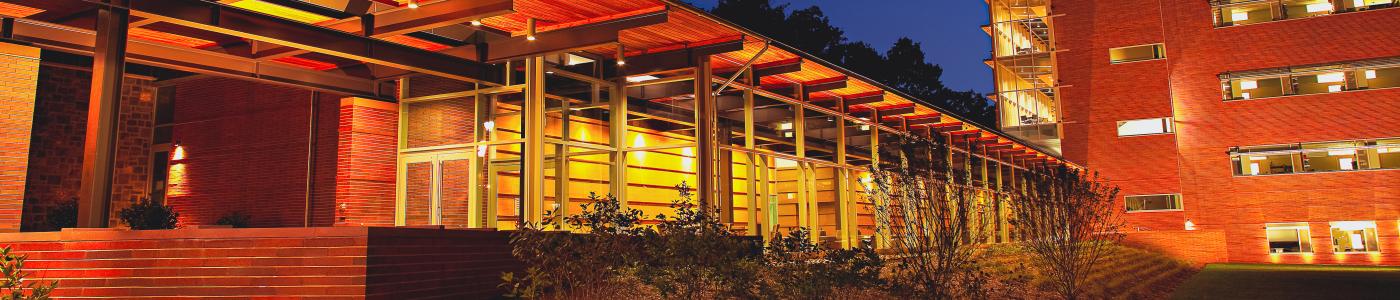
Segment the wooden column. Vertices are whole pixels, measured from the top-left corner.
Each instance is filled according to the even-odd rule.
[[[114,169],[119,112],[118,107],[121,97],[129,11],[106,5],[99,5],[96,24],[96,39],[93,58],[92,75],[79,195],[78,227],[91,228],[107,227],[111,208],[112,184]],[[124,0],[120,5],[125,6]]]
[[[749,225],[748,235],[762,236],[766,243],[770,234],[767,227],[769,223],[766,219],[760,222],[760,210],[764,211],[762,215],[767,216],[767,193],[760,193],[758,175],[758,160],[766,158],[753,153],[747,153],[748,161],[746,174],[747,182]],[[754,95],[752,89],[744,88],[742,94],[743,99],[744,145],[745,149],[753,150],[756,146],[754,117],[753,113],[754,107]],[[743,82],[752,86],[755,80],[752,68],[746,68],[742,78]],[[761,184],[767,184],[765,180]]]
[[[521,216],[527,222],[539,222],[543,220],[543,213],[546,208],[544,203],[545,189],[545,128],[546,124],[545,115],[546,107],[544,73],[544,61],[542,57],[526,58],[525,101],[522,113],[524,136],[524,145],[522,153],[522,181],[521,200],[525,211]]]
[[[696,129],[698,172],[697,177],[697,198],[701,204],[716,207],[720,198],[718,194],[717,157],[716,153],[718,143],[716,107],[714,95],[712,93],[712,73],[709,55],[696,57],[694,88],[694,113]],[[721,212],[722,216],[728,212]]]

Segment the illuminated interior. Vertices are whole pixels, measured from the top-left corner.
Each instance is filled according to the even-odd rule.
[[[1324,0],[1211,0],[1215,17],[1216,25],[1220,27],[1246,25],[1281,20],[1298,19],[1336,14],[1397,7],[1400,3],[1395,0],[1344,0],[1340,1]]]
[[[1307,223],[1275,223],[1273,224],[1266,224],[1266,238],[1268,242],[1269,253],[1279,254],[1294,253],[1310,253],[1313,251],[1310,230]]]
[[[1053,20],[1050,10],[1050,0],[994,0],[989,2],[991,22],[984,30],[993,38],[993,58],[986,62],[993,69],[996,92],[993,97],[998,103],[1000,123],[1003,131],[1040,145],[1058,153],[1060,134],[1058,125],[1060,121],[1059,106],[1055,96],[1059,87],[1056,79],[1053,55],[1055,49]]]
[[[1223,93],[1226,100],[1244,100],[1296,95],[1322,94],[1362,90],[1400,87],[1400,60],[1394,57],[1368,60],[1326,64],[1311,66],[1299,66],[1249,71],[1229,72],[1221,75]]]

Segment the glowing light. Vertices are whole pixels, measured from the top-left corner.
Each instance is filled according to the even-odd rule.
[[[186,159],[187,155],[184,146],[177,144],[173,148],[171,156],[171,161],[181,161]]]
[[[1310,4],[1306,5],[1306,11],[1310,13],[1323,12],[1330,12],[1333,7],[1331,3],[1316,3],[1314,4]]]
[[[1342,86],[1340,85],[1332,85],[1328,86],[1328,91],[1331,92],[1338,92],[1342,91]]]
[[[1364,73],[1364,77],[1367,79],[1375,79],[1377,78],[1377,74],[1376,70],[1366,70]]]
[[[167,181],[167,196],[178,196],[187,194],[189,188],[184,185],[186,176],[186,164],[175,164],[170,166]]]
[[[1259,175],[1260,171],[1260,167],[1258,163],[1251,163],[1250,166],[1250,175]]]
[[[475,26],[481,26],[482,24],[483,23],[479,20],[472,20],[470,23],[470,25]]]
[[[789,122],[783,122],[778,125],[778,129],[781,130],[792,130],[793,128],[793,123]]]
[[[690,157],[694,155],[694,148],[682,148],[681,153],[683,157],[681,162],[683,170],[688,172],[693,171],[694,160]]]
[[[1241,93],[1241,98],[1244,99],[1250,99],[1251,97],[1250,93],[1246,92],[1242,92],[1244,93]]]
[[[626,78],[627,81],[633,83],[643,82],[653,80],[659,79],[659,77],[652,75],[640,75],[636,76],[630,76]]]
[[[1244,80],[1239,82],[1240,89],[1244,90],[1255,89],[1258,87],[1257,82],[1258,81],[1252,80]]]
[[[1249,18],[1248,12],[1242,11],[1236,11],[1238,12],[1233,12],[1231,15],[1231,21],[1239,21],[1248,20]]]
[[[407,4],[407,7],[411,9],[415,9],[419,8],[419,5],[416,0],[409,0]]]
[[[495,127],[494,121],[486,121],[483,123],[483,127],[487,132],[491,132]]]
[[[861,131],[868,131],[870,130],[870,126],[868,125],[862,125],[859,127]]]
[[[1400,153],[1400,148],[1384,147],[1386,148],[1380,148],[1376,151],[1379,153]]]
[[[618,60],[617,63],[617,65],[622,66],[620,65],[624,65],[627,63],[623,60]]]
[[[1355,149],[1343,149],[1339,150],[1330,150],[1326,153],[1331,156],[1341,156],[1354,155],[1356,151]]]
[[[478,147],[477,150],[477,156],[480,157],[486,157],[488,153],[488,147]]]
[[[1317,75],[1317,83],[1330,83],[1341,82],[1345,80],[1345,76],[1344,73],[1338,72],[1332,72],[1334,73],[1329,73]]]
[[[526,38],[529,41],[535,41],[537,38],[533,35],[527,35]]]
[[[1184,223],[1184,226],[1185,230],[1196,230],[1196,226],[1195,225],[1190,219],[1186,219]]]

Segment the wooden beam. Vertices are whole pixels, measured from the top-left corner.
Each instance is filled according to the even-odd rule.
[[[643,74],[674,70],[697,67],[696,57],[706,56],[743,50],[743,38],[734,40],[691,47],[686,47],[681,49],[651,53],[627,57],[625,66],[628,74]]]
[[[377,38],[401,35],[419,31],[491,17],[514,13],[513,0],[444,0],[422,4],[417,8],[402,7],[375,13],[368,18],[373,24],[369,31],[365,30],[364,18],[360,17],[349,18],[318,25],[345,32]],[[278,46],[260,50],[253,54],[258,58],[266,60],[302,54],[309,51],[295,48]]]
[[[535,40],[530,40],[526,36],[514,37],[489,43],[484,61],[491,63],[498,63],[523,57],[574,50],[598,46],[617,42],[619,31],[650,25],[665,23],[668,19],[668,10],[662,10],[654,12],[630,16],[596,23],[592,23],[564,29],[535,33]]]

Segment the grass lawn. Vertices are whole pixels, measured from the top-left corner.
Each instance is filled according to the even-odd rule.
[[[1400,267],[1309,265],[1231,264],[1213,264],[1207,266],[1180,286],[1173,294],[1173,299],[1400,299]]]

